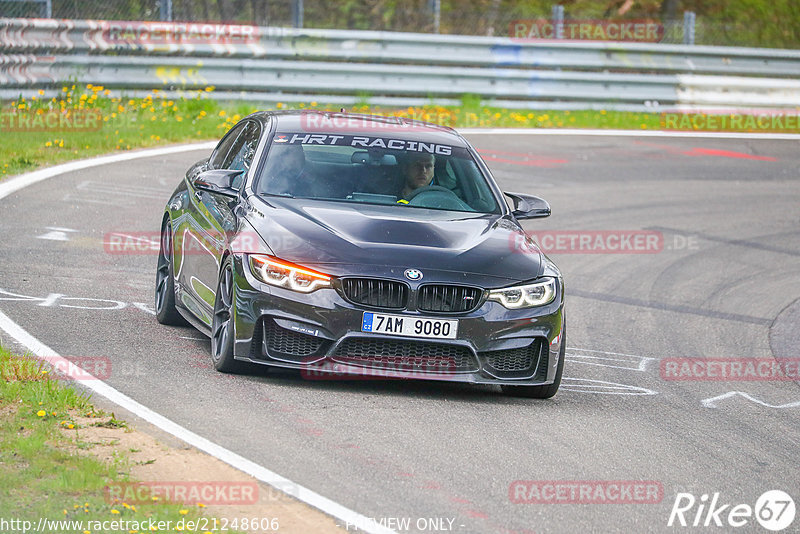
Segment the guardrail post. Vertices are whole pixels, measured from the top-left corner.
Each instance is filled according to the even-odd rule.
[[[172,12],[172,0],[160,0],[159,3],[160,19],[163,21],[173,21]]]
[[[684,12],[683,35],[683,44],[694,45],[695,43],[695,32],[696,14],[691,11]]]
[[[559,39],[564,39],[564,6],[560,5],[552,5],[552,22],[554,30],[554,38]]]
[[[303,28],[303,17],[304,13],[303,0],[292,0],[291,10],[292,12],[292,23],[294,28]]]
[[[441,0],[429,0],[429,7],[433,13],[434,31],[436,34],[440,33],[441,7]]]
[[[45,5],[45,18],[52,18],[52,0],[46,0]]]

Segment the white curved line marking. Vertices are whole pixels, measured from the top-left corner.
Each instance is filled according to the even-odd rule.
[[[61,174],[107,164],[121,162],[136,159],[178,153],[195,150],[212,149],[217,145],[213,142],[206,142],[187,145],[181,145],[156,149],[136,151],[82,160],[75,161],[23,174],[0,183],[0,199],[26,187]]]
[[[707,408],[717,408],[717,402],[723,400],[737,396],[741,396],[748,400],[768,408],[775,408],[780,409],[787,408],[800,407],[800,401],[798,401],[777,405],[770,404],[760,400],[746,393],[738,391],[731,391],[716,397],[705,399],[701,401],[702,405]]]
[[[356,525],[364,532],[380,534],[396,534],[393,530],[385,527],[372,520],[235,453],[216,444],[190,431],[130,398],[104,382],[86,373],[87,379],[74,380],[87,389],[113,402],[172,435],[271,486],[348,524]],[[212,142],[139,151],[72,162],[21,175],[0,184],[0,199],[31,185],[64,173],[122,161],[204,149],[213,149],[217,144]],[[69,362],[31,335],[0,310],[0,328],[35,355],[49,362],[67,366]]]

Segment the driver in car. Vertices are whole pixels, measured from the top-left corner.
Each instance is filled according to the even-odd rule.
[[[399,203],[407,203],[410,195],[416,190],[423,187],[431,185],[434,175],[435,155],[427,153],[413,153],[408,156],[402,165],[402,174],[405,178],[401,191],[397,194]]]

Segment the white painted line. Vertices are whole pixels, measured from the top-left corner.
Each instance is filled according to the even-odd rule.
[[[800,401],[798,401],[777,405],[773,405],[760,400],[746,393],[738,391],[731,391],[715,397],[704,399],[700,403],[707,408],[717,408],[716,404],[719,401],[738,396],[741,396],[750,401],[769,408],[775,408],[780,409],[787,408],[800,407]]]
[[[649,362],[658,359],[656,358],[628,354],[577,348],[573,347],[566,347],[566,357],[573,363],[616,368],[635,371],[645,372]],[[604,362],[618,362],[616,363],[599,363]],[[585,352],[593,354],[581,354]],[[587,360],[597,360],[595,361],[585,361]]]
[[[208,440],[186,429],[127,396],[85,371],[81,371],[81,378],[73,380],[89,390],[111,401],[141,418],[187,443],[211,455],[269,485],[340,520],[353,525],[358,525],[361,530],[371,533],[395,533],[391,529],[385,528],[376,522],[282,476]],[[0,310],[0,328],[23,345],[33,354],[49,363],[55,368],[70,369],[70,362],[36,339]]]
[[[59,241],[69,241],[68,233],[74,233],[79,231],[77,230],[60,227],[45,227],[46,230],[50,230],[46,233],[35,237],[41,239]]]
[[[584,393],[590,393],[612,395],[656,395],[657,392],[642,387],[612,382],[591,379],[567,377],[563,377],[560,390]]]
[[[649,130],[571,129],[523,128],[492,129],[470,128],[456,129],[459,133],[467,135],[510,135],[583,136],[621,137],[660,137],[695,138],[742,139],[785,140],[800,140],[800,134],[732,132],[675,131]]]
[[[95,393],[104,397],[172,435],[281,491],[350,525],[357,525],[363,532],[381,534],[396,534],[393,530],[385,527],[370,519],[237,454],[214,443],[184,428],[123,394],[107,384],[86,374],[89,378],[76,381]],[[210,150],[216,146],[215,142],[201,143],[138,151],[71,162],[20,175],[0,183],[0,199],[31,185],[67,172],[136,159],[205,149]],[[69,362],[34,337],[0,311],[0,328],[35,355],[51,362],[59,360],[67,369]],[[153,313],[143,305],[134,304],[137,308]]]
[[[147,304],[135,302],[130,303],[136,308],[147,313],[155,316],[156,312],[153,310],[151,310]]]
[[[50,231],[44,234],[36,236],[37,239],[49,240],[58,241],[70,241],[66,233],[59,231]]]
[[[107,164],[163,155],[167,155],[195,150],[211,150],[216,146],[216,142],[205,142],[186,145],[181,145],[155,149],[140,150],[107,156],[75,161],[46,168],[17,176],[0,183],[0,200],[19,190],[39,182],[67,172],[85,169]]]

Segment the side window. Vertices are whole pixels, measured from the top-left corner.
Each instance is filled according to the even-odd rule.
[[[252,163],[260,136],[261,130],[259,123],[252,121],[248,121],[243,131],[238,137],[223,164],[223,168],[248,171]]]
[[[211,157],[209,164],[209,169],[219,169],[226,168],[224,164],[233,144],[234,144],[242,130],[248,123],[237,126],[232,130],[220,141]]]

